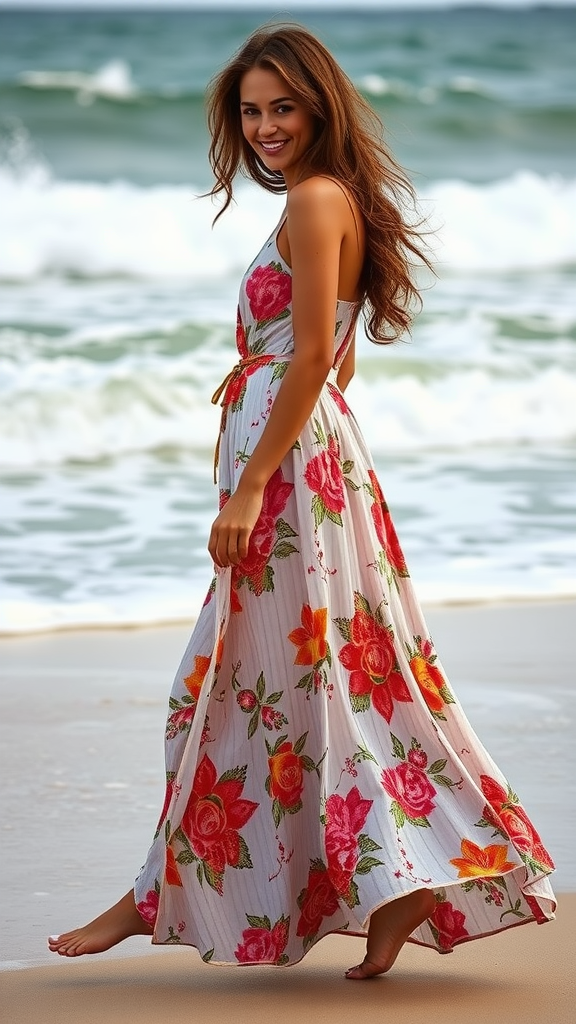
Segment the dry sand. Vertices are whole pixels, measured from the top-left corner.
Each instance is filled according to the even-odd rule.
[[[359,1013],[363,1021],[398,1019],[403,1022],[512,1022],[562,1024],[576,1020],[576,995],[572,982],[576,895],[561,896],[557,923],[517,928],[486,940],[465,944],[446,957],[412,946],[406,947],[391,976],[369,983],[345,982],[342,970],[361,958],[362,940],[336,936],[325,939],[298,965],[286,972],[270,968],[226,969],[203,965],[194,950],[150,947],[144,938],[135,939],[98,958],[63,962],[46,952],[45,936],[86,922],[128,889],[150,842],[163,793],[162,736],[168,690],[190,630],[181,626],[141,630],[87,631],[0,640],[0,747],[3,929],[0,938],[2,1020],[9,1024],[127,1021],[156,1022],[165,1019],[264,1021],[286,1014],[314,1013],[315,1023],[346,1021]],[[576,771],[574,637],[576,633],[576,602],[428,608],[428,621],[442,660],[477,732],[521,796],[557,862],[556,889],[564,894],[576,892],[575,834]]]

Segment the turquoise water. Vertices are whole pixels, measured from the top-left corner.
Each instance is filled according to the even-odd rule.
[[[219,419],[208,398],[234,359],[234,312],[239,278],[277,218],[282,203],[241,181],[237,208],[212,231],[210,203],[196,198],[210,183],[202,96],[207,80],[266,13],[16,13],[0,12],[0,470],[2,487],[0,629],[21,630],[70,624],[160,621],[196,614],[211,572],[204,541],[216,506],[210,464]],[[321,36],[382,117],[395,155],[409,168],[432,228],[439,275],[410,340],[380,351],[360,336],[358,371],[349,393],[371,448],[422,597],[432,600],[576,594],[576,312],[572,295],[576,257],[574,9],[527,9],[380,13],[308,13],[300,18]]]

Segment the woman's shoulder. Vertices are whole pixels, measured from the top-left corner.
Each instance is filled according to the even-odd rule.
[[[316,174],[306,178],[292,187],[287,197],[287,213],[301,217],[319,216],[342,217],[345,221],[352,213],[355,218],[359,215],[357,204],[346,186],[337,179],[331,176],[322,174]]]

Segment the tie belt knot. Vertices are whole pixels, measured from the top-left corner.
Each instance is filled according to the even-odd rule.
[[[218,404],[221,399],[222,412],[219,433],[216,445],[214,459],[214,483],[216,483],[221,437],[225,427],[227,410],[229,405],[240,397],[236,394],[235,385],[243,380],[241,379],[260,367],[276,363],[288,362],[291,357],[291,352],[285,355],[263,354],[253,354],[241,359],[236,363],[225,377],[214,393],[211,400],[212,404]]]

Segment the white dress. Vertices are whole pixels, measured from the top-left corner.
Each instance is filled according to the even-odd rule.
[[[268,484],[246,560],[238,568],[217,571],[180,666],[171,695],[166,735],[167,796],[154,841],[134,887],[139,911],[154,927],[153,942],[195,945],[206,962],[293,964],[327,933],[365,934],[370,913],[395,897],[426,886],[435,892],[435,913],[410,938],[446,953],[456,944],[526,922],[551,920],[556,902],[547,876],[554,867],[519,800],[472,730],[441,668],[414,592],[392,522],[359,427],[335,381],[354,331],[358,304],[337,301],[334,331],[334,364],[308,423]],[[243,278],[238,315],[237,343],[240,361],[224,383],[219,476],[220,507],[234,489],[263,429],[293,351],[290,271],[276,248],[277,228]]]

